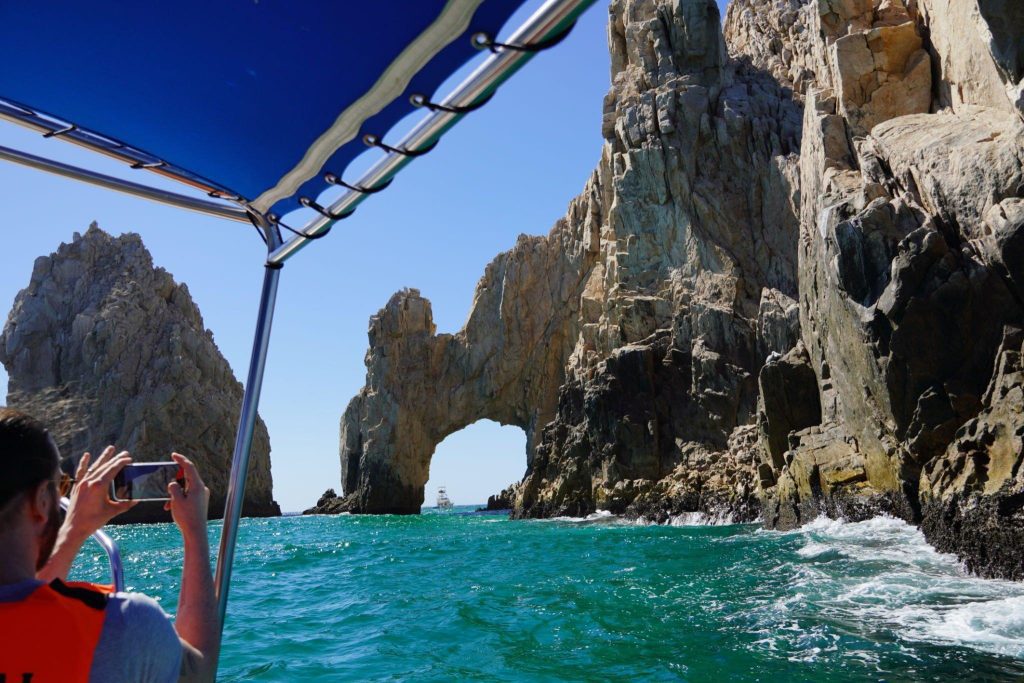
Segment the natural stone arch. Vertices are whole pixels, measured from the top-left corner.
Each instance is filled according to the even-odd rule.
[[[691,462],[716,459],[737,427],[749,438],[756,409],[756,377],[769,351],[786,351],[795,343],[798,150],[802,108],[788,87],[745,63],[728,61],[714,0],[616,0],[609,5],[612,90],[604,101],[601,160],[580,194],[546,237],[520,237],[512,250],[496,257],[483,274],[466,327],[454,335],[436,335],[428,302],[412,289],[400,292],[370,321],[367,384],[349,405],[342,420],[342,481],[346,500],[318,504],[318,511],[418,512],[430,454],[443,437],[483,417],[524,428],[528,439],[528,473],[516,502],[517,514],[584,514],[612,499],[620,509],[663,478],[704,490],[686,478]],[[727,497],[748,499],[754,461],[744,449],[741,463],[713,486]]]
[[[515,248],[491,262],[477,287],[473,307],[464,329],[455,334],[436,334],[430,302],[414,289],[399,291],[370,322],[366,385],[350,403],[341,420],[341,462],[345,507],[355,512],[415,514],[421,509],[431,456],[442,439],[482,419],[522,428],[527,436],[527,467],[542,426],[555,416],[558,392],[577,336],[576,323],[580,296],[596,255],[583,246],[598,240],[581,238],[600,223],[582,217],[570,228],[562,223],[556,230],[578,233],[567,246],[549,238],[520,236]],[[598,203],[578,199],[573,203],[590,212]],[[588,191],[597,193],[597,180],[592,178]]]

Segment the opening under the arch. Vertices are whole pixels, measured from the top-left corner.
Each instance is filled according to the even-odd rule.
[[[491,420],[481,420],[448,436],[438,445],[430,462],[429,478],[425,488],[424,507],[431,508],[435,506],[439,487],[445,487],[448,495],[456,506],[470,505],[480,507],[485,505],[489,496],[496,494],[523,477],[526,466],[526,437],[523,430],[514,426],[503,426]]]

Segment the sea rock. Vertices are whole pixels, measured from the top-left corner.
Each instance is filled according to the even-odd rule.
[[[303,511],[303,514],[338,514],[348,512],[345,498],[338,496],[333,488],[329,488],[321,496],[313,507]]]
[[[614,83],[605,103],[605,144],[598,169],[547,238],[520,237],[515,248],[492,262],[479,284],[467,325],[456,335],[435,335],[428,303],[415,291],[399,292],[371,322],[367,385],[344,412],[341,450],[343,488],[353,510],[364,512],[418,512],[432,452],[445,436],[485,417],[526,431],[528,476],[515,502],[517,515],[586,514],[605,504],[628,508],[633,493],[606,494],[622,479],[658,482],[701,453],[724,453],[733,430],[751,421],[756,410],[756,376],[767,352],[786,351],[796,338],[797,150],[802,116],[790,90],[762,71],[727,58],[716,4],[710,0],[612,2],[609,35]],[[751,478],[741,505],[743,518],[754,516],[757,505]],[[733,488],[723,506],[733,505]]]
[[[1024,579],[1024,555],[1019,551],[1024,545],[1024,416],[1024,329],[1007,327],[996,359],[995,368],[980,414],[960,427],[944,455],[927,462],[921,477],[922,527],[931,543],[941,551],[959,553],[970,569],[982,575]]]
[[[821,424],[789,434],[781,464],[775,447],[770,471],[761,476],[765,523],[782,528],[798,525],[820,514],[857,519],[880,511],[921,522],[925,497],[923,473],[948,458],[956,434],[981,412],[1006,325],[1020,325],[1024,311],[1018,291],[1020,222],[1024,144],[1019,116],[971,73],[963,51],[957,55],[943,47],[975,40],[979,24],[948,21],[937,3],[925,1],[906,10],[919,35],[928,35],[939,72],[945,59],[947,73],[929,107],[920,107],[912,98],[898,97],[896,110],[877,110],[870,126],[864,125],[863,98],[841,78],[820,81],[807,91],[801,157],[801,218],[799,260],[801,336],[817,378],[822,415]],[[923,525],[928,538],[968,559],[979,556],[977,543],[983,537],[1004,548],[1019,522],[1007,517],[1001,531],[968,538],[937,521]],[[881,26],[904,26],[902,12],[883,18],[877,1],[872,11],[844,17],[845,25],[831,24],[832,35],[870,34]],[[1017,575],[1005,552],[998,560],[974,565],[990,574]],[[1010,9],[997,20],[1010,22],[995,32],[1010,30],[1020,39],[1024,26]],[[838,49],[825,49],[824,58],[834,76],[844,70]],[[931,519],[951,521],[951,507],[929,502]],[[988,50],[971,52],[977,74]],[[974,1],[943,9],[958,12]],[[887,68],[875,59],[874,74]],[[762,402],[779,404],[764,392]],[[959,100],[948,99],[953,87]]]
[[[703,0],[613,0],[608,17],[613,83],[604,103],[604,145],[598,169],[547,238],[524,238],[487,268],[466,327],[454,336],[434,336],[428,305],[416,292],[399,293],[371,323],[367,384],[346,411],[342,432],[343,485],[353,511],[415,511],[420,504],[430,456],[441,437],[485,416],[527,431],[527,473],[516,493],[514,516],[587,515],[599,509],[664,521],[686,512],[744,521],[759,515],[770,528],[792,528],[822,514],[857,519],[884,512],[923,524],[927,536],[989,575],[1020,576],[1014,553],[1023,527],[1013,476],[980,474],[987,461],[1011,468],[1020,373],[1009,371],[1019,344],[1007,330],[1024,326],[1024,120],[1022,112],[1024,5],[1006,0],[732,0],[721,34],[715,3]]]
[[[821,409],[817,379],[805,348],[799,341],[797,346],[784,355],[773,354],[761,369],[759,376],[758,419],[761,452],[768,456],[764,462],[776,470],[785,467],[784,453],[789,449],[789,434],[821,424]]]
[[[96,458],[108,443],[130,452],[137,461],[169,460],[171,451],[182,452],[195,460],[211,492],[210,515],[219,518],[223,510],[242,389],[222,355],[184,284],[177,284],[168,272],[156,267],[138,235],[109,236],[95,225],[35,263],[29,285],[18,294],[0,338],[0,357],[9,375],[7,405],[30,413],[48,426],[64,456],[74,462],[87,450]],[[281,514],[272,496],[268,433],[262,421],[258,422],[242,512],[256,517]],[[141,504],[115,521],[163,521],[169,519],[161,504]]]
[[[481,509],[488,511],[507,511],[512,509],[518,497],[518,491],[520,484],[516,482],[507,487],[495,495],[489,496],[485,507]]]

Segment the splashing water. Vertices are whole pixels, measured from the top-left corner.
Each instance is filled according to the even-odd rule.
[[[221,681],[450,680],[672,680],[703,681],[1018,680],[1024,677],[1024,584],[979,579],[967,575],[953,557],[934,552],[917,529],[887,517],[853,524],[822,519],[794,532],[764,532],[754,526],[684,526],[708,519],[680,517],[675,526],[637,525],[602,513],[585,519],[515,522],[491,515],[425,514],[418,517],[294,517],[244,521],[241,531],[221,665]],[[178,532],[169,525],[114,527],[124,550],[129,587],[157,596],[166,610],[174,610],[181,555]],[[76,577],[103,580],[104,559],[88,554],[80,559]]]

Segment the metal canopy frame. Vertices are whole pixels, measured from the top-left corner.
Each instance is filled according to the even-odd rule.
[[[235,221],[250,222],[248,211],[231,204],[200,199],[191,197],[91,171],[9,148],[0,145],[0,159],[26,166],[101,187],[140,197],[161,203]]]
[[[416,157],[403,154],[401,150],[422,150],[430,147],[465,114],[449,111],[439,107],[420,122],[395,146],[398,150],[390,152],[365,172],[361,178],[353,184],[357,187],[376,188],[387,182]],[[449,109],[469,108],[489,96],[531,58],[535,53],[511,49],[493,48],[493,54],[443,100],[438,104]],[[506,42],[512,45],[538,45],[557,37],[571,26],[576,19],[595,0],[549,0],[530,17]],[[268,261],[272,263],[282,263],[293,256],[314,238],[329,230],[336,220],[320,215],[311,220],[300,232],[278,248],[271,251]],[[365,197],[367,193],[349,189],[325,209],[328,213],[344,216],[354,209]]]
[[[281,236],[279,216],[256,212],[244,199],[231,195],[209,181],[117,141],[40,114],[25,106],[0,99],[0,117],[51,137],[62,139],[129,164],[131,168],[151,171],[206,192],[214,201],[196,198],[89,171],[0,146],[1,159],[147,199],[235,221],[253,222],[264,238],[268,251],[254,338],[234,447],[215,577],[221,628],[224,622],[252,442],[268,352],[279,281],[283,265],[311,241],[326,234],[337,221],[350,215],[364,198],[382,188],[421,151],[429,150],[460,118],[482,104],[535,53],[558,42],[594,0],[547,0],[506,42],[495,42],[492,36],[474,35],[474,44],[493,53],[451,93],[437,104],[414,100],[414,105],[427,105],[431,112],[394,146],[383,144],[379,138],[366,141],[388,152],[326,208],[309,200],[302,202],[320,212],[286,242]]]

